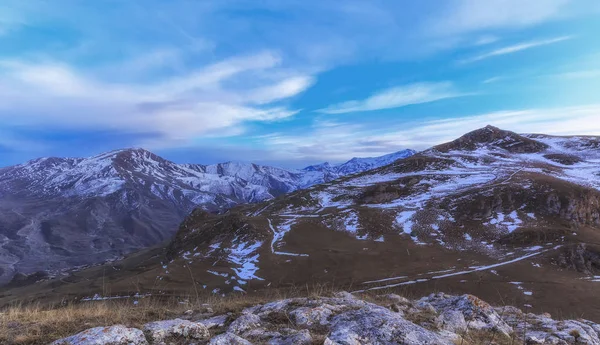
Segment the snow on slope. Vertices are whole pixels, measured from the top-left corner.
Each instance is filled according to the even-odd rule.
[[[41,158],[17,166],[0,169],[0,195],[16,193],[24,189],[34,194],[57,196],[107,196],[131,185],[142,186],[151,186],[152,193],[162,198],[172,198],[176,190],[182,192],[186,197],[199,203],[210,202],[215,204],[215,198],[208,196],[218,194],[228,197],[232,203],[247,202],[257,202],[320,183],[327,182],[344,175],[387,164],[389,162],[411,155],[413,151],[407,150],[377,158],[355,159],[335,167],[335,172],[308,168],[304,170],[290,170],[247,163],[230,162],[204,166],[197,164],[176,164],[142,149],[115,150],[114,151],[83,159],[59,158]],[[326,167],[330,166],[326,163],[319,166]]]
[[[338,178],[340,174],[320,171],[289,170],[247,163],[232,162],[206,166],[197,164],[176,164],[143,149],[127,149],[113,151],[87,158],[41,158],[19,165],[0,169],[0,266],[0,284],[6,282],[15,272],[32,273],[36,270],[50,270],[54,272],[61,269],[95,263],[159,243],[171,237],[184,217],[197,207],[210,211],[221,211],[241,203],[261,202],[284,194]],[[94,255],[88,254],[91,247]]]
[[[600,191],[600,137],[554,137],[543,135],[520,135],[489,126],[466,135],[450,143],[444,144],[425,151],[413,157],[379,169],[344,178],[333,183],[308,189],[304,202],[294,208],[287,207],[280,212],[296,212],[305,216],[317,214],[323,215],[324,224],[339,224],[332,227],[354,234],[359,238],[365,238],[365,233],[356,234],[356,229],[368,229],[361,217],[356,218],[357,210],[368,212],[384,212],[395,214],[393,225],[399,233],[410,235],[418,228],[421,235],[418,240],[445,245],[449,239],[457,244],[457,238],[448,238],[443,233],[444,227],[465,227],[457,233],[467,245],[472,246],[479,242],[485,250],[490,249],[489,238],[498,238],[512,233],[521,227],[534,226],[550,215],[569,217],[571,210],[557,211],[556,207],[544,208],[530,200],[545,200],[555,188],[563,183],[571,183]],[[469,226],[461,225],[459,218],[470,221]],[[380,233],[373,233],[372,240],[380,238]]]

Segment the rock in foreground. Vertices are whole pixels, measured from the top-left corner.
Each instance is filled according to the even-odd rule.
[[[119,325],[115,326],[94,328],[70,337],[56,341],[52,345],[97,345],[230,344],[311,345],[315,344],[334,345],[410,345],[429,344],[433,345],[472,344],[579,344],[600,345],[600,325],[587,320],[553,320],[548,314],[540,315],[525,313],[516,307],[494,307],[472,295],[452,296],[441,293],[430,295],[414,302],[395,295],[379,296],[368,302],[346,293],[339,293],[333,297],[311,298],[293,298],[247,308],[236,314],[218,315],[206,320],[169,320],[150,323],[143,327],[144,331]]]

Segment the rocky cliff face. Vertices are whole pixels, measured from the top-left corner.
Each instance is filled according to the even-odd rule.
[[[197,314],[191,310],[179,319],[151,322],[138,329],[119,325],[94,328],[64,339],[55,341],[51,345],[141,345],[178,344],[243,345],[262,344],[285,345],[417,345],[428,344],[442,345],[463,344],[468,345],[491,344],[577,344],[600,345],[600,325],[584,319],[570,320],[555,320],[548,314],[536,315],[512,306],[501,306],[495,307],[472,295],[455,296],[438,293],[416,300],[410,300],[394,294],[370,296],[368,301],[341,291],[332,297],[296,298],[276,301],[247,308],[241,311],[221,315]]]

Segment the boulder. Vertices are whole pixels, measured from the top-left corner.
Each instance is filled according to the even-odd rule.
[[[304,330],[292,333],[291,335],[280,335],[282,336],[272,338],[268,343],[270,345],[309,345],[313,344],[313,338],[308,330]]]
[[[432,344],[439,345],[452,345],[452,342],[440,336],[433,332],[406,320],[397,314],[385,308],[372,305],[361,309],[349,311],[341,314],[332,319],[330,333],[325,341],[324,345],[383,345],[392,344],[415,345]]]
[[[55,341],[50,345],[149,345],[142,331],[134,328],[128,328],[122,325],[114,325],[116,326],[104,327],[98,327],[89,329],[75,335]]]
[[[261,321],[260,317],[254,314],[243,314],[230,324],[228,331],[234,334],[240,335],[245,332],[249,330],[257,328],[261,325]]]
[[[229,318],[229,315],[218,315],[220,316],[216,316],[206,319],[197,321],[197,323],[201,324],[205,326],[209,329],[221,327],[224,327]]]
[[[219,335],[211,339],[208,345],[253,345],[253,344],[246,340],[234,334],[230,333],[225,333],[220,335]]]
[[[176,320],[171,320],[152,322],[144,325],[143,330],[147,338],[153,343],[160,343],[166,340],[177,339],[203,340],[209,338],[210,334],[207,327],[202,324],[180,319],[174,319]]]
[[[301,307],[290,312],[290,316],[291,320],[295,322],[296,325],[300,327],[304,327],[323,326],[328,324],[330,319],[334,313],[331,306],[327,304],[326,304],[312,308],[305,307]]]
[[[472,295],[452,296],[446,295],[442,293],[437,293],[421,299],[417,304],[428,303],[440,314],[452,313],[453,311],[457,311],[461,313],[466,321],[469,329],[492,331],[497,331],[509,337],[513,330],[500,316],[492,306],[480,299]],[[458,322],[455,314],[447,314],[447,316]]]

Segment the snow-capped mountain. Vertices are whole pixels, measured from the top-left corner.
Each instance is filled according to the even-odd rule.
[[[136,253],[120,261],[78,272],[61,280],[50,280],[30,287],[40,295],[53,294],[61,296],[84,297],[102,293],[106,280],[112,294],[122,296],[138,293],[185,295],[191,291],[217,294],[303,286],[333,285],[353,292],[399,290],[408,293],[426,294],[441,290],[463,293],[476,293],[499,302],[509,300],[553,310],[600,315],[597,308],[571,309],[596,298],[600,262],[600,137],[557,137],[539,134],[518,134],[489,126],[466,134],[457,139],[384,166],[292,192],[263,202],[238,205],[219,215],[198,208],[185,218],[173,240],[164,248]],[[254,183],[260,182],[261,168],[228,164],[208,170],[228,176],[255,176]],[[46,228],[42,235],[57,247],[56,233]],[[331,171],[332,166],[325,164],[306,168],[310,172]],[[19,288],[4,292],[4,300],[23,295]],[[25,227],[18,235],[33,234],[30,227]],[[285,181],[289,175],[277,176]],[[2,214],[10,215],[8,207]]]
[[[354,174],[384,166],[392,163],[397,160],[406,158],[416,154],[416,151],[408,149],[378,157],[358,158],[356,157],[344,163],[336,165],[332,165],[327,162],[317,165],[312,165],[305,168],[302,170],[309,172],[323,172],[339,177]]]
[[[329,181],[351,172],[290,170],[247,163],[224,163],[212,165],[188,164],[176,164],[143,149],[128,149],[114,151],[87,158],[41,158],[19,165],[0,169],[0,284],[16,272],[31,273],[41,269],[54,271],[78,265],[94,263],[158,243],[171,238],[182,219],[197,207],[210,212],[222,211],[241,203],[259,202],[320,183]],[[405,156],[407,151],[396,156]]]
[[[591,278],[600,274],[600,167],[600,137],[555,137],[543,135],[522,135],[488,126],[446,143],[385,166],[298,191],[258,204],[240,205],[223,214],[215,215],[197,209],[183,222],[164,259],[167,264],[152,271],[167,282],[189,280],[188,267],[192,267],[194,276],[206,290],[220,292],[335,283],[358,292],[383,290],[408,286],[425,293],[448,286],[454,289],[482,289],[482,276],[495,288],[489,290],[491,297],[500,294],[513,298],[541,294],[551,284],[552,291],[543,302],[551,304],[556,294],[567,295],[572,285],[594,297]]]

